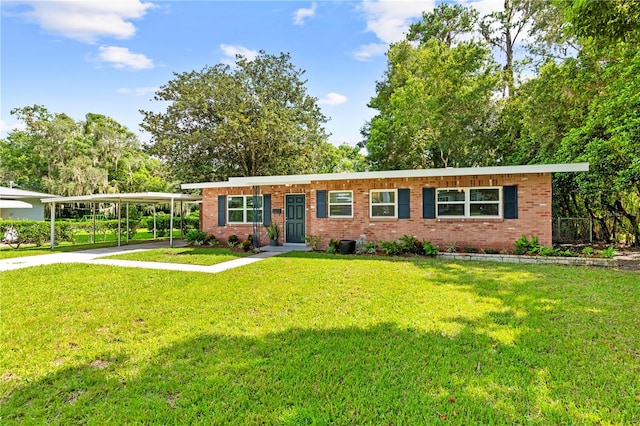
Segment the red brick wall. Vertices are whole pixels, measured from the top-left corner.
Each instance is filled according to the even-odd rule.
[[[262,194],[271,194],[272,209],[282,209],[280,214],[272,214],[272,221],[284,226],[284,194],[306,194],[306,234],[322,236],[322,246],[326,247],[329,239],[358,239],[363,234],[368,241],[394,240],[406,235],[414,235],[421,239],[426,239],[442,248],[454,242],[460,247],[468,247],[498,249],[512,249],[514,241],[524,234],[537,236],[542,245],[552,246],[551,211],[551,173],[533,174],[493,175],[424,178],[376,179],[313,182],[309,185],[265,186],[261,188]],[[518,219],[456,218],[422,219],[422,187],[444,188],[469,187],[499,187],[508,185],[518,185]],[[218,210],[218,195],[251,195],[251,188],[204,188],[202,207],[202,228],[224,242],[232,233],[243,239],[253,232],[252,224],[217,226]],[[410,188],[410,219],[369,219],[369,191],[373,189],[395,189]],[[354,218],[316,218],[316,190],[353,190],[354,196],[353,208]],[[261,241],[268,241],[263,227]],[[281,234],[280,243],[284,240]]]

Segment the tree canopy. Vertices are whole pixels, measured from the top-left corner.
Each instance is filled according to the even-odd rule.
[[[569,217],[591,217],[596,222],[596,235],[608,240],[616,229],[628,235],[631,242],[640,243],[640,80],[640,3],[631,0],[552,2],[537,0],[505,0],[505,11],[480,17],[460,6],[442,5],[423,15],[422,22],[412,25],[405,41],[391,45],[388,52],[388,68],[369,105],[379,111],[362,131],[372,168],[383,169],[589,161],[590,173],[555,175],[554,215]],[[517,42],[525,37],[520,64],[528,63],[527,78],[515,79]],[[477,38],[468,27],[474,22]],[[502,71],[495,68],[498,61],[502,61]],[[501,94],[500,86],[509,89]]]
[[[16,109],[12,111],[25,125],[26,129],[13,131],[4,139],[0,140],[0,181],[7,182],[12,181],[21,188],[47,192],[64,196],[74,196],[95,193],[157,191],[170,190],[172,186],[166,180],[163,165],[143,152],[136,136],[123,126],[111,118],[100,114],[87,113],[84,121],[77,122],[64,113],[51,113],[43,106],[35,105]]]
[[[288,54],[272,55],[262,52],[253,60],[238,56],[234,66],[220,64],[197,71],[174,74],[175,78],[160,88],[153,99],[168,104],[164,112],[141,111],[144,117],[142,127],[151,134],[151,143],[147,146],[148,152],[165,160],[183,181],[201,181],[223,179],[232,176],[246,176],[300,173],[317,170],[328,144],[323,125],[327,120],[317,105],[317,100],[307,94],[303,77],[304,71],[295,68]]]
[[[495,110],[493,95],[498,86],[499,78],[497,67],[489,49],[480,42],[470,41],[454,42],[455,37],[469,30],[469,22],[473,22],[475,15],[468,9],[443,5],[432,13],[423,15],[424,24],[412,26],[407,40],[391,45],[388,54],[388,66],[384,80],[377,83],[377,94],[368,105],[380,111],[364,130],[369,158],[373,167],[380,170],[395,169],[446,167],[482,165],[487,163],[486,149],[490,149],[490,128]],[[411,40],[420,40],[417,45]]]

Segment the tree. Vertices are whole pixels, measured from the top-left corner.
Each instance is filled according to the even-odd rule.
[[[75,196],[95,193],[148,191],[146,190],[166,191],[172,189],[164,177],[162,165],[143,152],[135,135],[113,119],[100,114],[87,113],[86,120],[77,122],[64,113],[51,113],[41,105],[13,109],[12,113],[25,123],[26,129],[10,132],[6,139],[0,141],[0,180],[11,181],[22,188],[48,192],[65,196]]]
[[[435,39],[443,43],[450,49],[456,43],[459,36],[473,32],[478,19],[478,13],[476,9],[460,6],[462,5],[450,5],[445,3],[438,6],[430,13],[424,12],[422,16],[422,21],[411,24],[407,38],[408,41],[419,41],[422,45],[432,39]]]
[[[515,46],[521,35],[523,35],[527,25],[530,21],[533,11],[531,6],[534,0],[504,0],[504,11],[494,12],[483,17],[479,25],[481,34],[489,44],[503,52],[505,56],[505,64],[503,68],[503,78],[507,97],[512,96],[515,92],[514,61],[514,56]]]
[[[565,21],[566,36],[575,40],[579,49],[577,57],[558,62],[548,62],[539,69],[539,75],[520,86],[517,97],[509,99],[502,113],[500,135],[504,141],[503,159],[505,163],[537,163],[589,161],[591,170],[587,173],[554,176],[554,215],[576,217],[590,216],[598,225],[596,230],[605,241],[614,235],[614,227],[630,236],[629,241],[640,244],[640,130],[640,57],[638,53],[640,28],[628,26],[630,19],[640,8],[634,4],[619,10],[624,1],[600,2],[576,1],[562,11]]]
[[[326,121],[313,97],[307,95],[303,78],[304,71],[296,69],[287,53],[276,56],[262,52],[253,60],[238,56],[234,68],[221,64],[195,71],[178,74],[155,94],[154,100],[170,103],[164,112],[141,111],[144,117],[142,127],[151,134],[151,141],[147,148],[148,152],[165,160],[181,180],[200,181],[224,179],[230,176],[244,176],[290,174],[313,171],[319,166],[314,160],[326,142],[327,137],[322,126]]]
[[[378,83],[378,93],[368,105],[380,111],[363,130],[371,164],[375,169],[392,169],[470,166],[491,163],[492,159],[489,136],[495,113],[492,96],[498,81],[495,64],[488,49],[477,42],[463,42],[451,47],[433,37],[415,47],[405,41],[393,45],[388,53],[388,69],[385,82]]]
[[[368,162],[366,156],[361,153],[362,148],[360,145],[352,146],[346,143],[336,146],[327,143],[326,149],[322,150],[325,154],[324,164],[320,171],[322,173],[360,172],[367,170]]]
[[[621,42],[637,44],[640,40],[639,24],[640,20],[640,3],[636,0],[614,0],[602,1],[574,0],[572,5],[568,9],[568,19],[571,23],[573,33],[584,41],[593,41],[597,47],[605,49],[616,43]]]

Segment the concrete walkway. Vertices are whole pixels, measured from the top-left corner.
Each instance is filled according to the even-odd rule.
[[[0,259],[0,272],[13,270],[35,266],[63,263],[82,263],[154,269],[215,273],[247,265],[279,254],[282,252],[262,252],[246,257],[208,266],[202,265],[136,261],[112,259],[100,259],[101,257],[161,248],[168,248],[168,243],[164,241],[116,247],[93,249],[71,252],[60,252],[48,254],[4,259]],[[174,246],[181,246],[177,242],[174,242]]]

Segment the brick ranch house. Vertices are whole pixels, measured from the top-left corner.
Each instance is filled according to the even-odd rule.
[[[303,244],[305,236],[321,236],[320,248],[325,248],[331,238],[356,240],[364,236],[367,241],[392,241],[406,235],[414,235],[441,247],[456,242],[459,247],[474,247],[480,249],[510,249],[521,235],[537,236],[542,245],[552,246],[552,173],[589,171],[589,163],[432,169],[276,176],[233,177],[224,182],[214,182],[183,184],[182,189],[202,189],[201,229],[225,242],[233,233],[242,240],[259,229],[261,242],[268,242],[265,225],[275,223],[282,229],[279,244]]]

